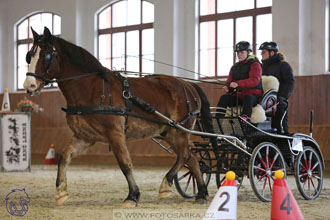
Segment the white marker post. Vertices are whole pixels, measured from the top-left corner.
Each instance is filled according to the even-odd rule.
[[[235,173],[229,170],[226,174],[226,180],[221,186],[213,199],[207,211],[204,216],[203,220],[236,220],[237,206],[237,189],[235,177],[236,177]]]

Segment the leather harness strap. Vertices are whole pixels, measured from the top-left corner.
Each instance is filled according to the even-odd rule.
[[[125,101],[126,110],[127,112],[131,112],[132,107],[132,103],[131,99],[132,97],[130,89],[130,85],[128,79],[121,74],[123,72],[119,72],[115,73],[115,75],[121,82],[123,86],[123,90],[122,95]],[[124,127],[125,133],[126,133],[128,126],[128,114],[126,114],[125,117],[125,129]]]
[[[110,106],[106,105],[100,106],[102,105],[93,105],[89,106],[82,106],[72,107],[68,106],[67,108],[62,107],[61,109],[68,115],[87,115],[100,114],[104,114],[117,115],[126,117],[127,116],[131,116],[145,120],[160,124],[171,126],[173,126],[172,124],[156,119],[149,117],[144,116],[128,111],[127,110],[123,108]]]
[[[115,75],[118,80],[122,83],[123,87],[123,91],[122,95],[125,101],[125,108],[118,107],[112,106],[112,98],[110,90],[110,85],[109,81],[106,76],[100,75],[103,79],[101,101],[100,105],[82,106],[78,106],[74,107],[70,106],[61,109],[68,115],[80,115],[103,114],[109,114],[123,116],[125,117],[125,134],[128,127],[128,116],[130,116],[160,124],[168,125],[173,127],[174,125],[157,119],[140,115],[132,112],[132,105],[134,104],[141,108],[149,113],[154,113],[155,109],[151,105],[140,98],[132,96],[129,82],[127,78],[120,73],[122,72],[116,72]],[[183,125],[194,116],[200,113],[199,108],[199,104],[197,99],[194,95],[190,88],[188,87],[181,81],[183,87],[188,109],[188,116],[183,120],[179,123]],[[197,108],[193,112],[189,98],[187,92],[187,87],[189,92],[193,98],[196,103]],[[104,84],[108,85],[107,86],[109,99],[110,101],[110,105],[104,105],[105,93],[105,89]]]

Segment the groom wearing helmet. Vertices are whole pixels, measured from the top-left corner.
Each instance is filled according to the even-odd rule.
[[[261,54],[262,56],[262,67],[263,75],[269,76],[273,76],[277,78],[279,82],[279,89],[277,95],[277,99],[278,103],[276,114],[272,121],[272,127],[277,129],[277,133],[285,134],[289,134],[288,127],[288,100],[291,95],[294,88],[294,81],[295,83],[292,67],[284,60],[284,55],[278,52],[279,48],[276,42],[265,42],[260,45],[259,50],[262,50]]]

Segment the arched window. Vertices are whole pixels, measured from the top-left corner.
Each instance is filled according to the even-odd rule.
[[[200,78],[207,77],[219,77],[228,75],[230,68],[235,61],[234,45],[238,42],[243,40],[248,41],[252,44],[253,52],[256,53],[260,44],[263,42],[272,40],[272,17],[271,12],[272,0],[199,0],[199,68]]]
[[[103,65],[110,69],[125,69],[123,70],[140,72],[153,73],[154,69],[154,63],[149,60],[154,60],[154,31],[153,27],[154,17],[154,6],[153,4],[143,0],[125,0],[116,2],[103,9],[97,16],[98,22],[98,58]]]
[[[27,17],[19,23],[17,24],[16,28],[17,50],[17,68],[16,66],[17,78],[16,77],[17,86],[16,84],[18,90],[23,89],[23,85],[28,69],[28,65],[25,60],[26,54],[33,44],[33,36],[31,30],[31,26],[37,33],[42,34],[45,26],[49,28],[54,35],[61,35],[61,17],[53,13],[47,12],[38,12]],[[57,85],[51,85],[52,88]]]

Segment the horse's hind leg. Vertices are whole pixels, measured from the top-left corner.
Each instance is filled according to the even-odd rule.
[[[58,170],[56,182],[56,204],[59,205],[63,204],[68,198],[67,186],[66,171],[67,167],[70,163],[72,158],[73,158],[77,156],[85,151],[90,147],[93,145],[85,142],[76,138],[74,138],[72,142],[65,149],[60,156],[58,162]]]
[[[187,134],[182,132],[183,131],[175,131],[170,134],[168,134],[165,138],[165,139],[170,146],[172,147],[175,152],[177,156],[175,164],[172,167],[163,179],[163,180],[160,187],[158,198],[168,198],[171,194],[171,188],[173,183],[173,179],[177,172],[181,169],[185,162],[189,159],[190,155],[190,152],[188,142],[188,136]]]
[[[192,172],[194,177],[195,177],[197,182],[198,192],[195,202],[195,203],[202,204],[206,204],[208,195],[207,186],[206,186],[200,170],[200,167],[197,159],[193,153],[191,151],[190,153],[190,157],[186,162],[186,163]]]
[[[133,167],[129,152],[126,145],[125,136],[122,132],[112,132],[110,137],[109,138],[109,144],[112,146],[113,152],[124,175],[128,183],[129,191],[128,197],[126,198],[124,203],[123,206],[127,208],[134,207],[136,207],[138,203],[140,196],[139,188],[138,187],[133,176]]]
[[[177,155],[177,159],[174,165],[166,175],[163,180],[159,192],[159,198],[165,198],[170,196],[171,192],[171,188],[173,181],[174,177],[184,164],[188,165],[197,181],[198,193],[196,199],[196,203],[203,204],[208,203],[206,198],[208,195],[207,188],[204,182],[197,158],[194,155],[189,148],[188,138],[188,134],[178,132],[171,137],[167,137],[167,141],[173,148]]]

